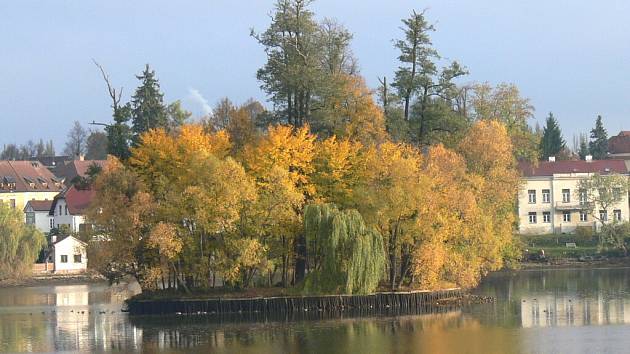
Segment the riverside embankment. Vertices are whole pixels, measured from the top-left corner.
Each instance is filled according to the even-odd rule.
[[[245,298],[237,298],[153,299],[132,298],[127,301],[127,308],[130,314],[135,315],[200,314],[213,314],[222,315],[243,313],[267,315],[309,313],[350,313],[371,314],[399,312],[405,313],[430,311],[454,302],[449,300],[461,298],[464,294],[462,290],[457,288],[434,291],[386,292],[365,295],[335,295],[313,296],[292,296]]]

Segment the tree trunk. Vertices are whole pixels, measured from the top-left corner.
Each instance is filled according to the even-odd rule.
[[[395,284],[397,268],[396,263],[396,254],[397,232],[397,227],[390,227],[390,233],[391,237],[390,237],[388,250],[389,258],[389,280],[390,286],[392,291],[395,290],[396,282]]]
[[[300,234],[296,239],[295,248],[296,257],[295,264],[295,276],[294,285],[300,282],[304,279],[306,271],[306,255],[307,257],[306,248],[306,240],[304,235]]]

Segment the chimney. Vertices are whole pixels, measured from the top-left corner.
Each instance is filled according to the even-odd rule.
[[[592,160],[592,155],[586,155],[585,157],[585,161],[588,162],[592,162],[593,158]]]
[[[51,243],[55,244],[54,243],[56,242],[57,238],[57,237],[56,235],[52,235],[51,238]]]
[[[556,160],[555,161],[555,156],[549,156],[548,159],[549,162],[555,162]]]

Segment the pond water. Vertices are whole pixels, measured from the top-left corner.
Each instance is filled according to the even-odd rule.
[[[104,284],[21,287],[0,289],[0,352],[107,352],[186,353],[201,352],[224,353],[533,353],[624,353],[630,350],[630,268],[605,269],[541,270],[494,274],[487,278],[475,292],[496,297],[497,303],[480,305],[444,313],[371,318],[340,318],[327,320],[250,322],[234,320],[219,322],[208,317],[194,316],[131,318],[121,310],[124,299],[138,291],[137,285],[121,285],[110,287]]]

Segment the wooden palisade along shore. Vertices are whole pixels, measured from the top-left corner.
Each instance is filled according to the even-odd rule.
[[[213,314],[222,315],[243,313],[248,314],[275,315],[282,314],[291,315],[310,312],[331,313],[357,312],[364,313],[399,312],[403,313],[428,311],[439,306],[439,301],[461,297],[464,293],[458,288],[435,291],[385,292],[366,295],[335,295],[313,296],[239,298],[229,299],[223,298],[201,299],[131,299],[127,301],[128,310],[131,315],[206,314]]]

